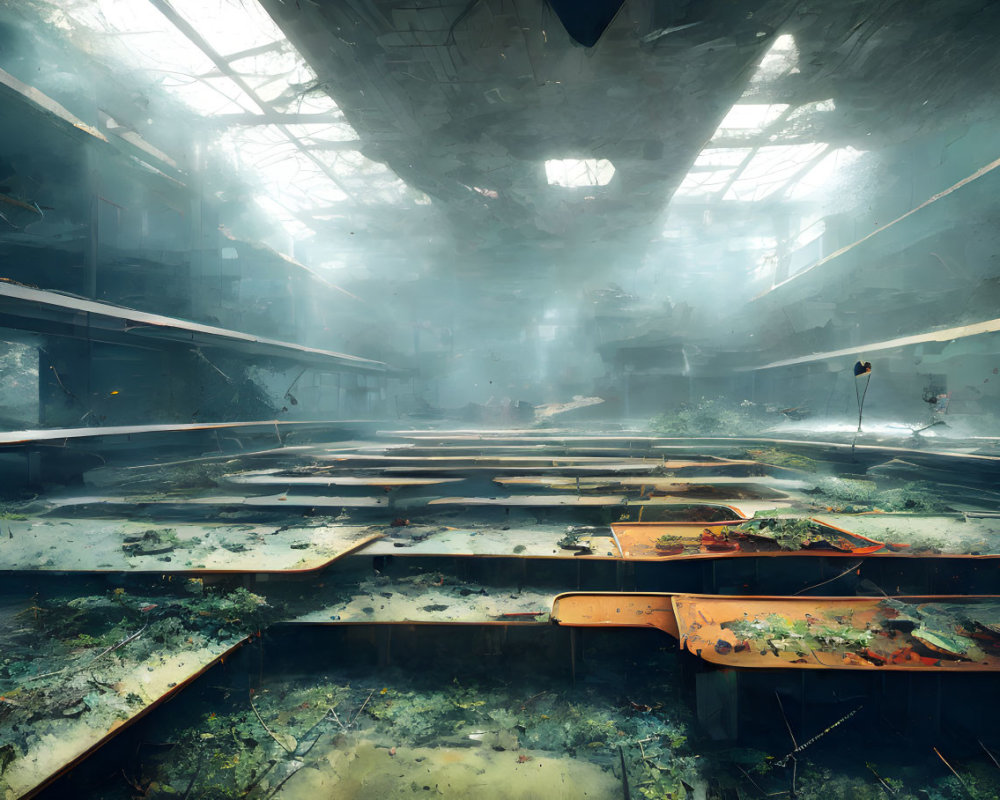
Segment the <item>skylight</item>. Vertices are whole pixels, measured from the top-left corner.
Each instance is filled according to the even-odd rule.
[[[743,165],[739,175],[728,188],[722,199],[754,202],[763,200],[782,188],[791,181],[828,149],[828,145],[821,143],[762,147]]]
[[[715,132],[713,139],[753,136],[762,132],[784,114],[790,106],[786,104],[737,104],[732,107]]]
[[[309,232],[303,220],[348,200],[367,203],[430,202],[424,194],[410,189],[384,165],[367,158],[349,144],[360,139],[332,99],[320,85],[316,74],[256,0],[172,0],[162,8],[144,0],[68,0],[52,4],[52,20],[64,27],[80,26],[97,35],[91,38],[91,50],[139,72],[150,86],[165,89],[197,114],[208,117],[224,117],[229,126],[221,128],[216,145],[256,187],[261,206],[293,236]],[[273,116],[288,114],[297,118],[273,123]],[[187,25],[197,31],[189,39]],[[197,37],[208,46],[204,53]]]
[[[848,167],[853,166],[865,153],[849,146],[832,150],[788,189],[787,197],[791,200],[803,200],[812,199],[830,187],[835,181],[838,175],[842,175]]]
[[[701,152],[676,193],[678,197],[706,199],[716,195],[723,191],[735,175],[738,168],[752,152],[752,148],[711,148]]]
[[[764,86],[777,81],[789,75],[798,73],[799,52],[794,37],[790,34],[783,34],[776,38],[755,71],[745,96],[752,94]]]
[[[170,5],[187,20],[192,23],[215,51],[224,56],[228,56],[286,40],[284,35],[263,8],[254,0],[170,0]]]
[[[787,200],[814,199],[817,192],[835,178],[836,173],[860,154],[851,148],[834,149],[817,139],[821,116],[837,109],[832,98],[805,103],[796,107],[782,103],[757,103],[753,99],[763,93],[763,86],[798,71],[798,50],[793,36],[786,34],[777,37],[763,58],[742,96],[721,121],[708,145],[699,155],[675,193],[675,198],[702,201],[725,201],[758,202],[772,197]],[[734,148],[725,144],[747,145]]]
[[[615,173],[615,167],[610,161],[603,159],[563,159],[559,160],[546,160],[545,167],[547,180],[550,185],[565,187],[604,186],[610,182]]]

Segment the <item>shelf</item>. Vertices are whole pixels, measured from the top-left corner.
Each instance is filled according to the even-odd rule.
[[[261,420],[261,421],[140,425],[73,428],[29,429],[17,431],[0,431],[0,446],[18,446],[47,443],[61,443],[77,439],[139,436],[166,433],[178,433],[237,429],[250,432],[254,429],[264,432],[273,432],[278,440],[282,439],[281,433],[290,429],[309,429],[329,431],[340,426],[359,424],[358,420],[299,421]],[[308,446],[301,445],[294,447],[281,447],[264,453],[292,454]],[[223,456],[236,454],[219,454]]]
[[[2,521],[3,547],[0,551],[0,570],[42,572],[131,573],[164,574],[281,573],[290,574],[318,570],[382,537],[381,533],[365,526],[330,524],[317,525],[297,524],[230,524],[185,520],[156,525],[149,520],[41,516]]]
[[[123,345],[149,348],[168,342],[228,350],[295,361],[329,369],[384,373],[390,370],[385,363],[350,355],[267,338],[77,297],[0,281],[0,326],[42,334],[65,336]]]
[[[772,362],[760,366],[736,368],[738,372],[758,371],[828,360],[847,358],[853,360],[881,351],[933,342],[946,342],[1000,331],[1000,317],[977,323],[932,331],[924,333],[850,347],[837,350],[810,354]]]

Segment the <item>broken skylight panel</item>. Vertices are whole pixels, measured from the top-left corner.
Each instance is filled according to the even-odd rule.
[[[308,147],[322,149],[325,144],[358,141],[356,131],[344,120],[343,122],[320,123],[297,123],[284,125],[286,130]]]
[[[676,191],[675,196],[684,198],[699,199],[708,199],[722,191],[735,173],[735,168],[699,172],[689,172]]]
[[[169,0],[172,7],[257,98],[250,95],[148,0],[70,0],[52,5],[53,21],[65,27],[71,22],[87,30],[96,54],[147,76],[147,84],[164,88],[197,113],[204,116],[233,115],[237,121],[221,133],[216,145],[258,190],[272,216],[294,236],[308,231],[298,216],[314,208],[323,209],[352,198],[364,202],[429,202],[424,194],[410,189],[389,169],[353,151],[353,155],[343,152],[343,143],[358,140],[359,136],[318,81],[317,76],[256,0]],[[275,112],[325,116],[322,122],[278,126],[263,123],[264,107]],[[258,115],[262,124],[251,124]]]
[[[136,2],[132,0],[77,0],[53,5],[54,10],[78,25],[98,35],[91,38],[91,52],[98,56],[111,55],[122,63],[129,64],[132,69],[157,73],[157,78],[175,75],[187,77],[208,72],[213,66],[211,60],[182,34],[158,11],[148,2]]]
[[[713,136],[713,140],[749,137],[758,135],[780,118],[790,106],[786,104],[744,104],[740,103],[733,106],[719,125]]]
[[[300,239],[314,233],[295,213],[268,195],[257,195],[254,199],[258,206],[271,218],[280,223],[282,227],[290,236]]]
[[[590,186],[605,186],[610,182],[615,173],[614,165],[606,159],[556,159],[545,161],[545,168],[547,180],[550,185],[570,188]]]
[[[170,4],[183,18],[188,21],[219,55],[229,56],[285,39],[284,35],[269,16],[255,0],[170,0]],[[135,3],[143,0],[130,0]]]
[[[829,148],[824,142],[798,145],[783,145],[760,148],[743,168],[739,175],[725,193],[722,200],[731,201],[755,202],[766,199],[783,188]]]
[[[710,148],[701,152],[675,194],[676,197],[696,199],[707,199],[723,191],[735,174],[736,170],[752,152],[752,148]]]
[[[790,249],[795,250],[806,246],[818,239],[825,233],[826,227],[825,219],[818,216],[811,216],[802,219],[799,224],[799,231],[792,241]]]
[[[411,189],[383,164],[369,159],[357,150],[317,150],[314,155],[328,167],[335,176],[339,184],[352,194],[357,201],[368,204],[379,203],[397,203],[405,199],[416,202],[425,196],[421,193]]]
[[[294,97],[294,101],[285,106],[281,110],[303,114],[330,114],[339,113],[339,106],[323,91],[318,89],[313,91],[301,92]]]
[[[810,200],[822,200],[831,194],[831,190],[839,183],[848,181],[849,174],[854,171],[858,162],[866,152],[848,146],[832,150],[789,188],[786,195],[788,199],[797,201]]]
[[[297,211],[316,206],[325,206],[347,200],[347,194],[307,155],[296,147],[277,126],[269,125],[231,130],[224,135],[223,144],[229,157],[243,170],[258,175],[260,184],[269,195]]]
[[[304,63],[299,55],[285,42],[266,52],[252,55],[231,61],[230,66],[254,91],[266,103],[282,103],[285,94],[294,91],[292,87],[298,87],[314,81],[316,76]]]
[[[394,174],[383,164],[370,160],[357,150],[337,150],[316,153],[318,159],[328,166],[338,177],[351,178],[370,176],[385,176]]]
[[[205,116],[212,116],[229,113],[258,113],[259,106],[229,77],[216,77],[185,80],[179,77],[166,84],[193,110]]]
[[[799,52],[792,34],[784,34],[777,37],[772,45],[764,56],[751,78],[749,86],[743,97],[754,94],[767,85],[775,82],[789,75],[798,73]]]
[[[696,159],[692,167],[692,171],[712,170],[722,167],[736,167],[743,163],[752,152],[752,148],[711,148],[702,151]]]
[[[259,113],[259,106],[229,77],[220,75],[210,58],[203,52],[149,2],[132,0],[81,0],[60,5],[60,11],[77,24],[98,35],[91,38],[91,50],[97,57],[108,58],[140,74],[148,84],[164,88],[197,113],[207,116],[230,113]]]
[[[808,137],[815,139],[821,137],[821,127],[825,116],[836,109],[833,98],[821,101],[811,102],[795,108],[786,118],[779,128],[769,135],[768,141],[779,143],[792,143],[792,140]]]

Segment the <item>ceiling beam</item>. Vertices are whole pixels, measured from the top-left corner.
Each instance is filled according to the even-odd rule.
[[[238,72],[232,68],[229,62],[214,49],[187,20],[176,11],[168,0],[148,0],[158,10],[186,37],[208,57],[225,76],[229,78],[265,113],[277,113],[271,104],[263,100]],[[341,182],[335,172],[313,154],[304,149],[303,144],[284,124],[276,125],[290,141],[347,196],[356,201],[358,199]]]

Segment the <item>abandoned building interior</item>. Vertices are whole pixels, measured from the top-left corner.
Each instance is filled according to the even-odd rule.
[[[1000,4],[969,0],[0,0],[0,800],[23,798],[395,798],[997,800],[1000,778],[1000,666]]]

